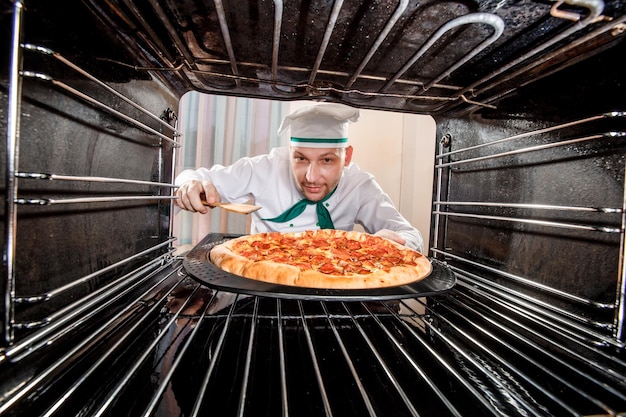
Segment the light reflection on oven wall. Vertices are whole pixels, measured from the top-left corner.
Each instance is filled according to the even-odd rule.
[[[432,198],[432,187],[435,147],[435,123],[433,117],[373,110],[361,109],[361,119],[350,126],[350,141],[354,147],[353,161],[363,169],[373,174],[380,185],[387,192],[402,214],[423,234],[425,251],[428,247]],[[285,146],[276,135],[277,125],[283,116],[301,107],[311,105],[311,101],[276,102],[272,103],[266,100],[221,97],[210,99],[199,94],[201,107],[203,98],[209,100],[214,108],[198,111],[194,108],[193,113],[203,115],[207,110],[221,116],[215,118],[214,124],[236,123],[240,133],[232,133],[233,126],[212,126],[207,130],[198,116],[190,115],[186,109],[184,97],[179,112],[180,128],[184,136],[182,141],[184,149],[178,159],[176,173],[191,165],[204,166],[210,165],[205,155],[208,149],[218,150],[221,144],[210,141],[228,141],[233,139],[228,135],[248,135],[252,143],[248,149],[238,149],[226,158],[237,159],[235,153],[239,152],[240,156],[250,156],[266,152],[273,146]],[[175,213],[173,230],[178,239],[179,250],[188,250],[209,232],[249,233],[249,223],[245,217],[223,211],[212,210],[205,216],[183,212]],[[232,160],[220,160],[218,155],[214,163],[229,164]],[[257,123],[265,117],[268,123]],[[258,120],[251,124],[250,119]]]

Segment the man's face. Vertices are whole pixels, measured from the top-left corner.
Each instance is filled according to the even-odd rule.
[[[336,187],[341,177],[343,171],[343,167],[349,164],[352,154],[352,146],[344,149],[336,148],[319,148],[291,147],[291,165],[293,174],[299,189],[308,200],[313,201],[320,201]]]

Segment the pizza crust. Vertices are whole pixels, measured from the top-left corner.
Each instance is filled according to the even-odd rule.
[[[264,233],[236,238],[214,247],[210,250],[210,261],[223,270],[242,277],[276,284],[312,288],[337,289],[365,289],[380,288],[410,284],[425,278],[430,274],[432,267],[428,258],[418,252],[390,240],[364,233],[353,231],[329,230],[319,230],[294,233]],[[271,247],[281,254],[310,250],[316,243],[322,244],[338,239],[347,239],[374,246],[369,248],[372,252],[381,248],[398,253],[411,260],[415,265],[396,265],[383,269],[378,269],[368,273],[351,273],[343,275],[334,275],[322,272],[317,269],[302,269],[296,266],[264,259],[251,259],[236,252],[239,244],[244,246],[252,242],[272,242],[287,238],[291,245]],[[342,261],[333,259],[334,253],[324,252],[326,259],[338,264]],[[344,250],[340,255],[351,256],[350,250]],[[359,263],[352,258],[353,265]]]

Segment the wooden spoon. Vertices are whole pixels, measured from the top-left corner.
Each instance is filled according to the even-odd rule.
[[[250,204],[227,203],[216,203],[210,204],[203,200],[202,203],[203,205],[211,207],[219,207],[225,210],[241,214],[249,214],[258,210],[262,208],[261,206],[249,205]]]

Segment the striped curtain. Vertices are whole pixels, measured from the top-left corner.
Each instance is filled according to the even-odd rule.
[[[272,147],[288,145],[281,142],[277,134],[280,123],[289,110],[289,104],[285,102],[209,95],[191,91],[181,98],[179,110],[179,129],[182,133],[181,143],[182,147],[177,150],[175,171],[176,175],[185,169],[195,169],[202,166],[209,168],[215,164],[228,165],[242,157],[267,153]],[[249,231],[249,216],[231,213],[218,209],[212,209],[205,215],[195,214],[184,211],[178,211],[173,217],[173,233],[177,238],[176,246],[196,245],[207,234],[213,232],[243,234]]]

